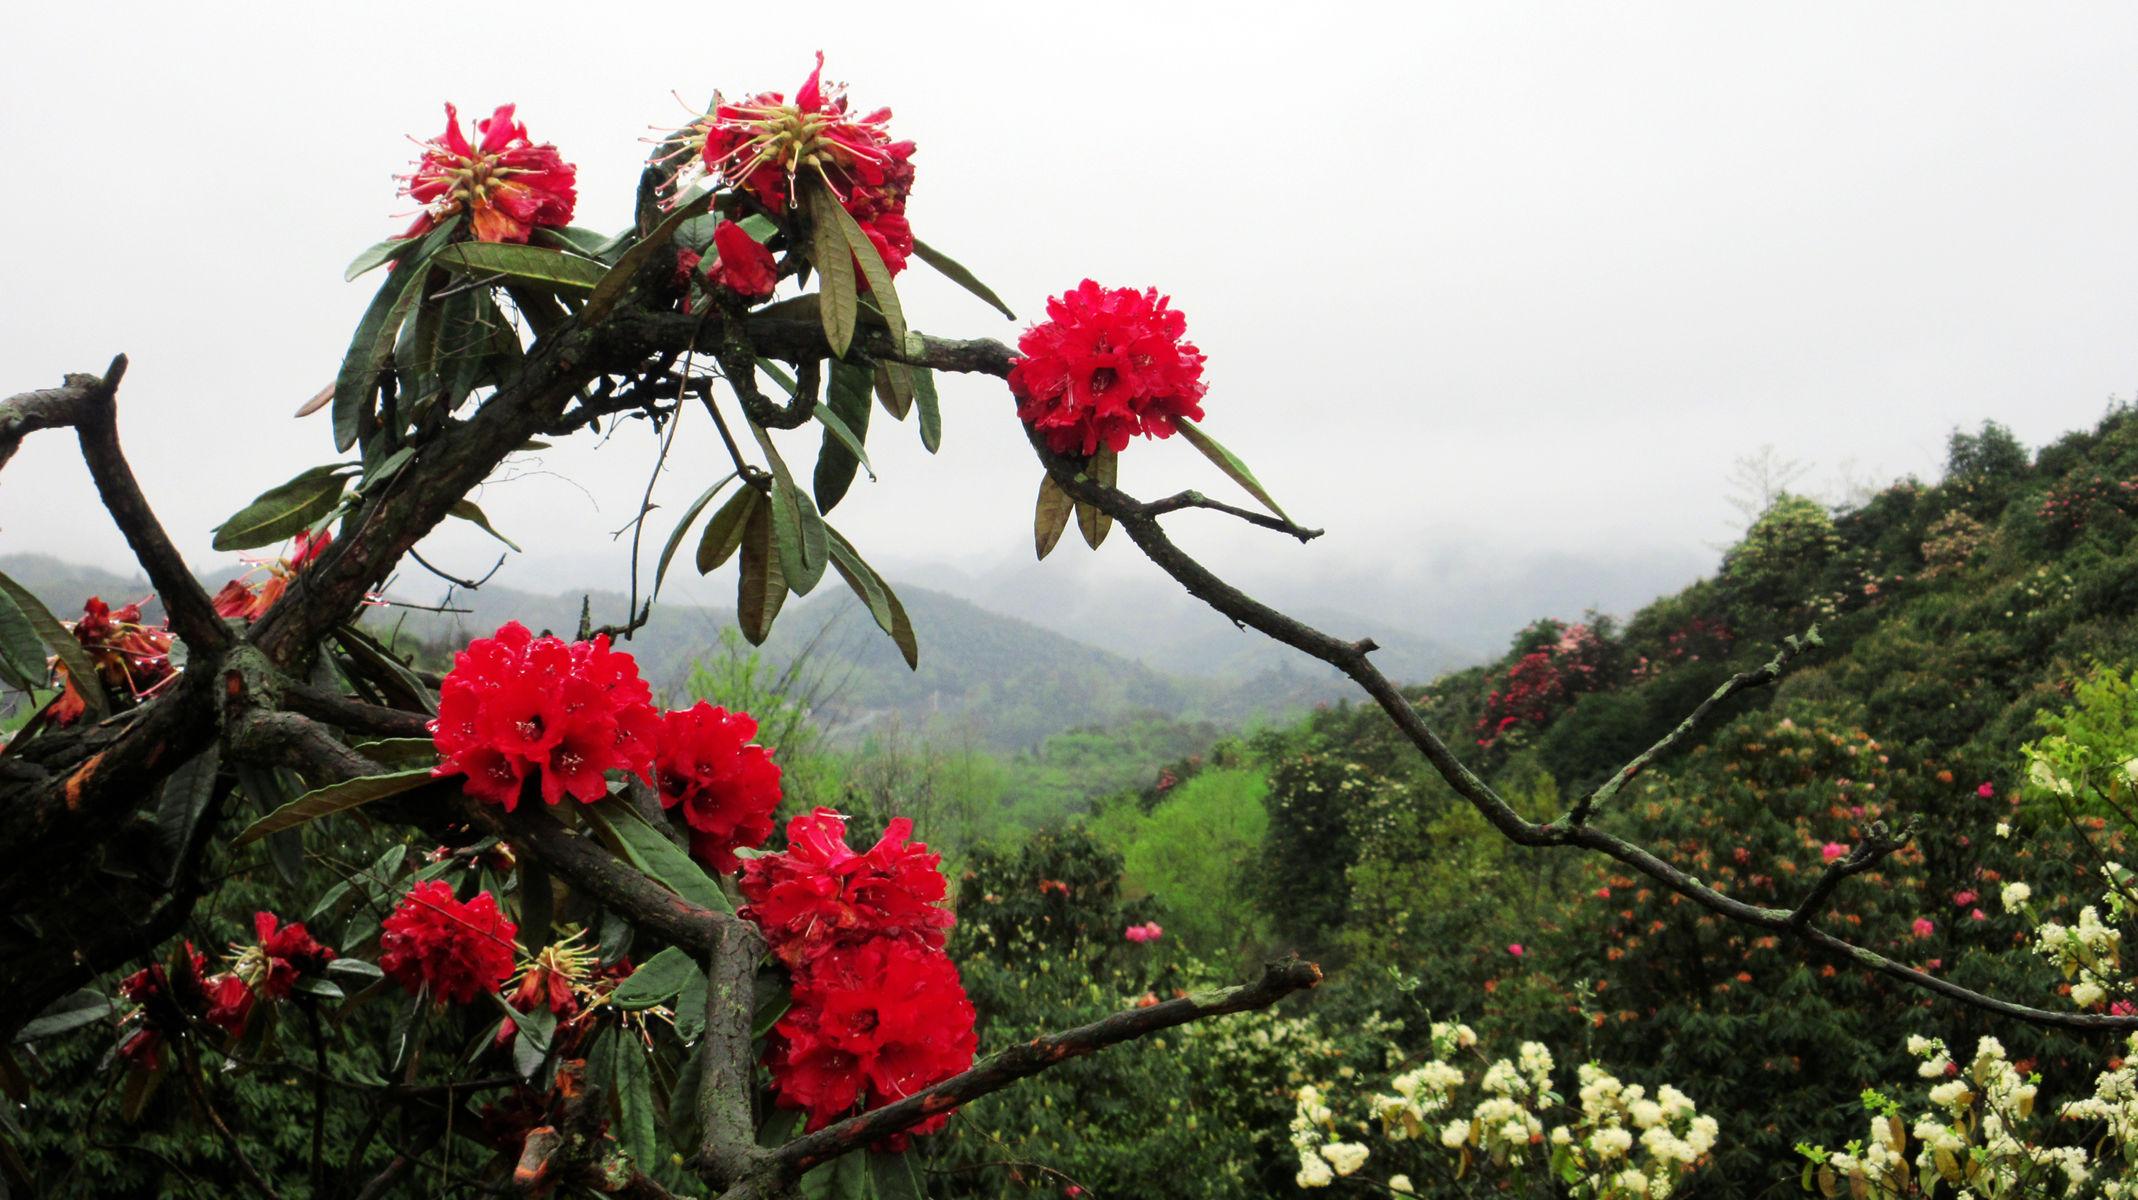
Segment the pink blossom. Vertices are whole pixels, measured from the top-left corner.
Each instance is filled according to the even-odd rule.
[[[1973,889],[1959,891],[1953,895],[1952,900],[1956,907],[1966,907],[1974,903],[1978,899],[1978,895]]]
[[[1995,789],[1992,782],[1985,781],[1978,787],[1977,792],[1978,797],[1986,799],[1995,797]]]
[[[1124,931],[1124,937],[1129,941],[1142,944],[1157,940],[1163,936],[1163,929],[1157,922],[1153,921],[1137,925],[1129,926]]]
[[[1822,858],[1829,862],[1842,857],[1848,853],[1849,849],[1847,845],[1836,842],[1830,842],[1823,845],[1821,849]]]
[[[1970,919],[1974,921],[1985,921],[1987,917],[1983,910],[1978,907],[1970,911]]]
[[[2127,1016],[2138,1014],[2138,1006],[2134,1006],[2130,1000],[2118,999],[2111,1003],[2109,1011],[2111,1015],[2120,1016]]]
[[[1512,956],[1519,958],[1525,955],[1525,949],[1523,945],[1519,943],[1511,943],[1506,948],[1508,953]]]
[[[1914,920],[1912,928],[1914,935],[1919,938],[1927,938],[1935,932],[1935,924],[1929,917],[1919,917]]]

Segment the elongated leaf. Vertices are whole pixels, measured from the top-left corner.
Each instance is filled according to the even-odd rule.
[[[695,969],[686,981],[673,1006],[674,1024],[677,1033],[686,1045],[695,1045],[705,1029],[709,988],[709,981],[703,970]],[[703,1057],[694,1055],[693,1059]]]
[[[335,380],[333,407],[333,422],[337,449],[345,451],[355,445],[361,426],[361,414],[369,409],[379,370],[393,353],[398,330],[421,290],[429,269],[428,257],[447,244],[462,219],[458,214],[431,232],[413,251],[404,255],[384,282],[359,321]]]
[[[827,563],[825,527],[812,499],[801,491],[768,432],[754,422],[748,424],[770,464],[775,479],[771,495],[777,540],[781,553],[781,569],[789,590],[798,595],[806,595],[820,581]]]
[[[600,259],[617,243],[617,237],[581,227],[568,226],[536,229],[535,234],[544,244],[576,253],[587,258]]]
[[[213,796],[220,760],[220,746],[212,746],[188,760],[163,781],[155,817],[160,845],[173,863],[178,860]]]
[[[277,544],[290,538],[332,512],[341,499],[346,484],[344,463],[311,469],[255,498],[251,503],[215,528],[212,547],[223,551],[242,550]]]
[[[891,274],[873,243],[845,207],[819,188],[825,199],[815,207],[835,221],[856,265],[869,286],[870,295],[892,336],[894,345],[904,345],[907,329],[901,305],[895,291]]]
[[[1068,494],[1061,489],[1050,474],[1043,474],[1037,500],[1034,522],[1035,546],[1038,558],[1042,560],[1048,556],[1058,543],[1076,506]]]
[[[653,828],[628,805],[614,796],[580,811],[615,842],[638,869],[685,900],[713,911],[732,911],[732,903],[703,869],[661,831]]]
[[[850,588],[867,606],[873,619],[894,641],[910,669],[917,669],[917,640],[905,610],[895,593],[876,571],[861,558],[850,543],[835,530],[828,530],[831,563]]]
[[[814,471],[813,492],[820,512],[828,512],[847,494],[857,469],[869,468],[871,479],[875,478],[864,450],[871,410],[870,375],[866,368],[838,360],[831,361],[825,402],[815,409],[815,417],[827,428]]]
[[[376,243],[356,256],[345,270],[345,282],[352,281],[373,269],[395,259],[420,242],[418,238],[393,238]]]
[[[1112,517],[1094,506],[1078,501],[1075,507],[1080,531],[1090,548],[1097,549],[1111,530],[1113,523]],[[1086,468],[1086,474],[1101,485],[1110,488],[1114,486],[1117,475],[1117,459],[1113,451],[1102,446],[1091,458]]]
[[[382,798],[423,786],[431,780],[430,768],[418,767],[375,776],[360,777],[307,792],[256,821],[234,839],[233,846],[241,846],[278,831],[291,829],[330,814],[349,810]]]
[[[772,505],[757,505],[753,509],[741,543],[741,570],[739,574],[737,611],[738,623],[746,639],[754,645],[762,645],[787,594],[787,585],[782,571],[781,556],[775,541],[775,521]]]
[[[662,950],[642,964],[619,984],[609,999],[615,1007],[628,1011],[645,1009],[665,1003],[684,991],[695,978],[702,990],[705,977],[693,958],[680,948],[671,946]]]
[[[726,485],[739,477],[737,473],[731,471],[705,490],[688,506],[667,540],[658,560],[653,595],[657,595],[673,557],[689,528],[712,500]]]
[[[355,889],[361,888],[361,894],[375,901],[382,901],[393,885],[408,848],[405,844],[396,844],[383,853],[372,865],[344,879],[327,890],[315,904],[304,921],[316,925]]]
[[[875,1200],[927,1200],[927,1193],[917,1171],[907,1154],[875,1150],[870,1150],[865,1153],[873,1183]]]
[[[1016,320],[1015,315],[999,297],[962,265],[928,244],[915,239],[914,254],[934,269],[1001,312],[1007,319]]]
[[[700,574],[707,574],[724,564],[742,543],[750,520],[763,501],[762,495],[755,487],[745,486],[738,494],[725,503],[708,523],[697,548],[696,564]]]
[[[656,226],[621,255],[594,288],[580,314],[582,322],[589,325],[602,320],[628,288],[636,275],[653,254],[668,244],[684,223],[706,210],[714,195],[706,190],[679,204]]]
[[[86,705],[89,716],[100,719],[111,712],[110,701],[93,662],[85,649],[72,632],[21,584],[0,572],[0,592],[15,608],[49,650],[59,659]]]
[[[443,248],[432,260],[446,269],[479,277],[501,275],[516,281],[556,288],[590,290],[600,284],[610,269],[598,261],[560,250],[510,243],[462,242]]]
[[[853,259],[840,223],[841,217],[851,221],[835,197],[820,184],[806,186],[813,229],[812,262],[820,276],[820,319],[833,358],[844,358],[852,342],[859,306]]]
[[[111,997],[96,989],[83,988],[60,998],[36,1017],[27,1022],[18,1030],[13,1039],[15,1044],[27,1043],[94,1023],[110,1015],[116,1008]]]
[[[1291,520],[1240,459],[1191,421],[1181,419],[1176,421],[1176,428],[1186,440],[1275,515],[1287,521]]]
[[[522,548],[515,542],[498,531],[492,524],[484,512],[472,502],[463,498],[452,505],[449,511],[451,516],[474,523],[513,551],[520,552]]]
[[[369,634],[353,625],[344,624],[335,628],[332,635],[349,659],[344,671],[361,679],[385,696],[390,704],[432,715],[437,714],[435,695],[407,665]]]
[[[353,745],[352,749],[383,766],[395,767],[434,766],[440,759],[433,739],[426,737],[373,739]]]
[[[615,1054],[615,1084],[619,1119],[616,1137],[633,1163],[649,1169],[655,1167],[658,1157],[657,1124],[652,1084],[646,1049],[634,1039],[620,1039]]]
[[[937,453],[941,445],[942,427],[939,398],[932,371],[925,368],[901,365],[901,369],[907,372],[912,379],[914,400],[919,414],[918,427],[923,446],[931,454]]]
[[[902,422],[911,411],[914,397],[911,375],[907,373],[903,364],[878,363],[874,370],[875,391],[886,412]]]
[[[23,692],[46,686],[50,675],[46,650],[29,618],[5,594],[0,594],[0,682]]]

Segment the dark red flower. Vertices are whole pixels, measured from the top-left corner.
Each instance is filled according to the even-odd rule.
[[[741,888],[749,903],[740,912],[760,925],[774,953],[792,967],[815,958],[836,944],[871,939],[907,940],[926,948],[940,949],[955,917],[940,905],[948,889],[939,868],[940,858],[921,843],[907,843],[913,823],[905,818],[892,819],[878,843],[860,854],[846,846],[844,830],[845,816],[822,806],[789,822],[787,852],[762,856],[742,863]]]
[[[335,952],[317,941],[299,921],[283,925],[280,918],[271,912],[256,912],[257,962],[241,951],[239,958],[239,974],[249,976],[247,980],[265,999],[276,1000],[286,998],[300,977],[321,975],[336,957]]]
[[[127,976],[119,985],[120,996],[137,1007],[124,1018],[124,1023],[137,1023],[139,1027],[121,1041],[120,1053],[138,1067],[153,1070],[161,1068],[161,1049],[167,1038],[184,1034],[191,1013],[201,1012],[207,1000],[203,978],[206,958],[187,940],[173,956],[170,966],[155,962]]]
[[[428,990],[435,1001],[465,1004],[501,987],[514,973],[516,925],[500,915],[494,896],[484,891],[465,904],[456,899],[450,886],[438,879],[416,884],[383,923],[379,946],[379,967],[412,994]]]
[[[85,600],[83,616],[73,624],[72,632],[92,660],[106,693],[120,703],[135,703],[145,699],[177,676],[169,657],[173,638],[167,622],[160,626],[143,625],[141,607],[146,599],[113,610],[97,596]],[[86,710],[86,700],[62,662],[57,664],[63,694],[52,702],[51,714],[57,725],[68,726]]]
[[[266,612],[284,593],[299,571],[322,554],[332,543],[332,533],[323,530],[315,537],[306,529],[292,539],[288,553],[279,559],[260,561],[245,575],[227,582],[211,601],[218,614],[226,618],[253,621]]]
[[[736,222],[721,222],[715,229],[713,240],[718,259],[708,272],[710,281],[746,300],[755,301],[770,298],[777,284],[777,268],[773,254]]]
[[[206,981],[207,1009],[203,1017],[207,1022],[224,1030],[233,1037],[241,1036],[257,998],[255,990],[235,972],[223,972]]]
[[[639,675],[633,656],[612,650],[604,636],[580,644],[533,635],[513,621],[487,639],[475,639],[457,658],[440,691],[439,715],[430,727],[441,762],[434,775],[465,775],[464,792],[512,810],[518,803],[528,777],[538,775],[544,801],[556,805],[568,794],[590,804],[608,793],[607,771],[618,769],[648,775],[659,729],[649,686]]]
[[[940,950],[902,939],[879,938],[832,948],[795,973],[792,1006],[778,1022],[766,1055],[778,1104],[808,1112],[807,1129],[815,1130],[848,1113],[858,1103],[871,1108],[898,1100],[969,1068],[976,1048],[975,1015],[953,964]],[[948,1112],[933,1115],[909,1132],[930,1133],[946,1123]]]
[[[575,166],[564,162],[553,144],[531,144],[524,125],[514,118],[515,106],[507,103],[474,124],[479,142],[473,144],[463,135],[455,106],[446,104],[447,127],[438,138],[422,144],[423,152],[402,190],[426,207],[406,236],[423,235],[452,214],[467,210],[476,239],[486,242],[526,242],[533,228],[568,225],[575,205]]]
[[[1027,330],[1018,341],[1021,357],[1007,377],[1024,421],[1042,434],[1056,453],[1090,455],[1102,446],[1119,453],[1134,436],[1170,437],[1179,419],[1201,420],[1203,354],[1184,339],[1185,320],[1156,289],[1105,289],[1087,278],[1078,288],[1048,301],[1048,320]]]
[[[692,856],[728,874],[739,866],[734,850],[758,847],[773,830],[773,815],[781,797],[781,772],[766,748],[751,742],[757,731],[756,721],[747,713],[731,713],[702,700],[692,708],[662,714],[653,774],[663,808],[679,808],[690,834]]]

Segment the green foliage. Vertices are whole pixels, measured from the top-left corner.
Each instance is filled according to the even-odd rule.
[[[1127,798],[1104,807],[1093,823],[1094,833],[1124,857],[1123,887],[1130,896],[1149,896],[1163,905],[1165,934],[1214,963],[1231,964],[1263,938],[1252,901],[1257,877],[1270,868],[1260,853],[1269,820],[1264,806],[1267,784],[1259,770],[1239,768],[1207,771],[1163,788],[1156,807],[1145,814],[1141,805]]]

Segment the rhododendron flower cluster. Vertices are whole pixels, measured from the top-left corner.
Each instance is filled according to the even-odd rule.
[[[819,1129],[862,1103],[873,1108],[911,1094],[968,1068],[976,1048],[975,1015],[955,967],[941,947],[954,917],[939,905],[946,891],[937,856],[908,838],[911,821],[896,818],[871,850],[856,853],[845,844],[843,815],[821,807],[790,822],[788,851],[745,861],[740,884],[750,903],[740,911],[759,924],[775,954],[791,968],[791,1007],[776,1026],[766,1054],[779,1104],[808,1112],[807,1128]],[[932,1116],[909,1132],[932,1133],[947,1121],[948,1112]]]
[[[300,922],[283,923],[275,913],[262,911],[255,914],[256,943],[240,949],[236,957],[235,972],[249,987],[265,999],[278,1000],[288,997],[300,977],[321,975],[336,957],[335,952],[317,941]]]
[[[777,264],[770,251],[735,222],[721,222],[715,229],[712,243],[718,259],[706,273],[712,283],[733,293],[744,300],[756,301],[771,297],[777,283]]]
[[[122,1019],[122,1026],[138,1026],[121,1040],[118,1052],[137,1067],[149,1070],[161,1069],[161,1048],[168,1037],[184,1034],[190,1012],[201,1010],[205,999],[203,976],[206,959],[188,940],[175,958],[176,972],[168,971],[163,964],[152,963],[124,978],[118,987],[121,998],[137,1006]]]
[[[1119,453],[1134,436],[1169,437],[1180,419],[1201,420],[1204,356],[1185,337],[1185,317],[1154,289],[1106,289],[1087,278],[1074,290],[1048,300],[1048,320],[1029,328],[1019,339],[1020,360],[1012,366],[1007,382],[1019,402],[1019,417],[1044,436],[1055,453],[1091,455],[1103,447]]]
[[[173,638],[167,623],[153,627],[142,623],[142,600],[114,610],[94,595],[85,602],[83,616],[73,624],[72,632],[94,663],[98,675],[108,694],[138,703],[177,676],[169,657]],[[59,726],[68,726],[86,710],[86,700],[62,663],[57,664],[64,688],[51,707],[52,718]]]
[[[1489,748],[1506,734],[1519,728],[1539,729],[1579,695],[1606,684],[1602,667],[1604,644],[1586,624],[1566,625],[1556,639],[1521,656],[1506,672],[1500,684],[1488,694],[1484,711],[1474,727],[1478,745]]]
[[[1145,944],[1158,940],[1163,936],[1163,929],[1155,920],[1137,925],[1128,926],[1124,931],[1124,938],[1132,943]]]
[[[738,868],[735,849],[758,847],[773,830],[773,814],[781,797],[781,772],[765,748],[751,742],[759,727],[751,716],[702,702],[689,709],[663,713],[656,737],[654,776],[663,808],[679,809],[688,828],[692,857],[730,874]]]
[[[292,540],[290,552],[282,558],[259,565],[245,576],[228,581],[212,600],[216,613],[227,619],[256,620],[279,600],[299,571],[321,555],[332,543],[332,533],[323,530],[314,537],[308,530],[299,532]]]
[[[588,1025],[580,1019],[636,969],[628,957],[601,968],[597,953],[586,945],[584,931],[577,931],[547,946],[520,966],[519,978],[506,999],[511,1007],[522,1014],[543,1006],[555,1017],[560,1038],[551,1043],[567,1056],[575,1050]],[[500,1046],[510,1043],[516,1037],[517,1025],[509,1019],[501,1024],[494,1041]]]
[[[457,657],[440,690],[439,716],[432,724],[434,742],[442,759],[434,775],[465,774],[467,794],[513,810],[519,801],[525,781],[539,772],[542,799],[555,805],[567,794],[590,804],[608,794],[607,771],[615,767],[645,775],[652,761],[660,720],[632,656],[610,650],[606,636],[572,644],[551,636],[537,638],[517,622],[508,622],[492,638],[475,640]]]
[[[771,213],[782,213],[795,202],[798,176],[814,175],[856,220],[893,275],[903,269],[915,245],[904,207],[914,179],[912,141],[893,141],[887,127],[892,111],[883,107],[858,118],[850,114],[844,85],[822,83],[823,54],[817,54],[817,65],[791,102],[780,92],[765,92],[733,104],[716,99],[713,112],[703,120],[703,166],[730,185],[749,193]]]
[[[464,904],[454,896],[452,888],[440,879],[417,883],[382,924],[379,945],[379,967],[412,994],[427,991],[436,1002],[465,1004],[500,988],[514,973],[517,925],[500,914],[495,898],[486,890]]]
[[[463,135],[456,107],[446,104],[447,128],[438,138],[422,144],[423,151],[402,191],[426,207],[405,236],[421,236],[455,213],[467,212],[477,241],[525,243],[535,227],[560,227],[569,224],[575,204],[575,166],[564,161],[554,145],[532,143],[512,104],[500,105],[490,117],[475,121],[476,143]]]

